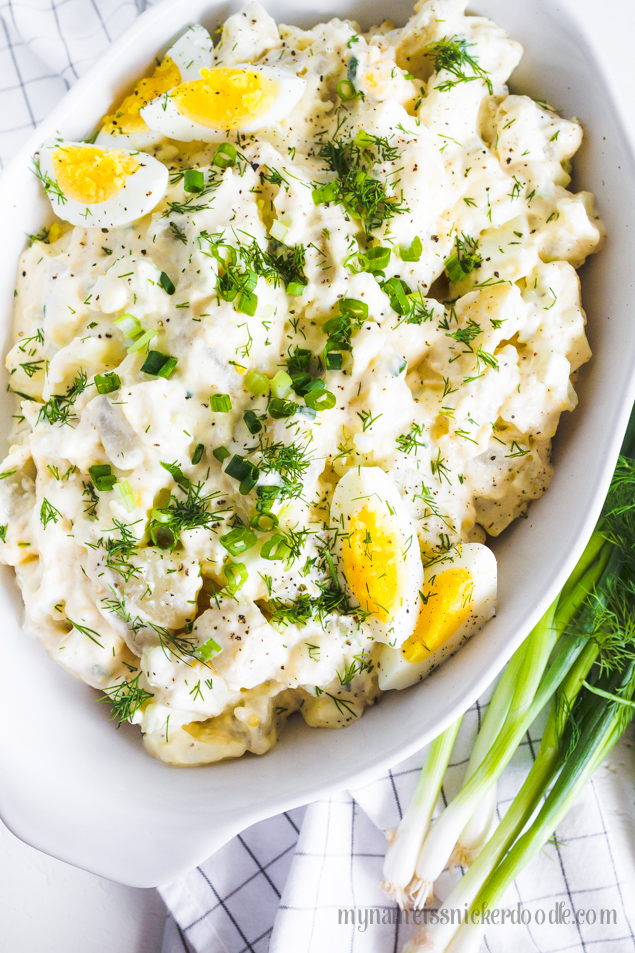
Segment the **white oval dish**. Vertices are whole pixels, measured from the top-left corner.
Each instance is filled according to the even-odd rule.
[[[21,599],[11,570],[1,570],[0,607],[4,618],[0,680],[0,817],[19,838],[51,855],[122,883],[145,887],[169,881],[199,862],[250,823],[342,787],[359,784],[420,748],[465,710],[488,685],[557,593],[580,553],[599,513],[635,394],[635,336],[630,311],[634,283],[635,166],[618,112],[588,43],[565,13],[543,0],[481,0],[477,11],[493,18],[525,46],[525,58],[512,79],[512,88],[546,99],[583,122],[586,142],[575,160],[575,185],[595,192],[609,236],[605,249],[584,268],[583,293],[594,357],[578,383],[580,406],[562,421],[555,447],[555,475],[548,494],[494,544],[499,564],[499,615],[433,676],[409,691],[389,694],[346,731],[314,730],[294,720],[271,753],[186,771],[154,761],[142,748],[137,730],[127,726],[116,732],[95,692],[55,666],[40,645],[20,631]],[[67,140],[84,137],[135,77],[193,21],[213,28],[242,5],[232,0],[167,0],[144,14],[71,91],[22,150],[0,180],[4,252],[0,264],[4,350],[9,342],[16,261],[24,245],[24,232],[36,232],[51,213],[30,170],[30,157],[42,141],[59,131]],[[292,0],[268,0],[267,7],[276,20],[306,26],[334,15],[368,21],[365,0],[305,0],[300,9]],[[400,23],[412,12],[409,0],[393,0],[389,5],[373,4],[375,20],[384,12]],[[14,412],[8,396],[2,393],[4,417]]]

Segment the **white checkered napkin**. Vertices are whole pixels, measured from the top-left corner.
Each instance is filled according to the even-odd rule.
[[[251,953],[341,953],[376,953],[397,952],[419,927],[399,921],[396,908],[379,889],[386,842],[384,830],[397,824],[413,792],[425,752],[421,752],[364,787],[315,802],[307,807],[298,837],[288,826],[288,820],[299,821],[296,812],[263,821],[236,838],[198,869],[160,890],[177,924],[169,922],[162,953]],[[489,929],[482,949],[491,953],[592,953],[633,953],[635,938],[629,917],[629,897],[623,893],[613,857],[613,849],[594,784],[590,783],[560,828],[554,843],[547,846],[518,877],[501,904],[510,917],[519,904],[532,915],[530,925],[510,922]],[[485,704],[479,702],[466,714],[449,764],[438,810],[454,796],[460,785]],[[500,819],[516,794],[535,756],[540,740],[540,730],[527,734],[499,783],[498,815]],[[564,912],[594,911],[599,922],[580,924],[562,922]],[[459,875],[444,874],[436,885],[442,900],[447,896]],[[615,910],[615,923],[599,924],[600,910]],[[277,877],[284,869],[286,880]]]
[[[2,105],[0,124],[0,168],[14,154],[32,130],[51,110],[74,81],[88,69],[105,48],[131,24],[139,13],[154,0],[0,0],[0,101]]]

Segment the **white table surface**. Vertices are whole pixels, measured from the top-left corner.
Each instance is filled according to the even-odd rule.
[[[155,953],[160,950],[165,916],[165,906],[155,891],[124,887],[79,870],[45,855],[20,842],[0,823],[0,949],[12,953]],[[635,144],[635,78],[633,70],[633,37],[635,33],[635,0],[545,0],[546,4],[570,6],[595,39],[597,53],[615,84],[617,99],[621,104]],[[620,837],[621,853],[616,859],[626,878],[631,881],[631,896],[635,896],[635,824],[635,730],[631,727],[598,774],[604,809],[615,828],[624,835]],[[478,11],[477,0],[470,5]]]

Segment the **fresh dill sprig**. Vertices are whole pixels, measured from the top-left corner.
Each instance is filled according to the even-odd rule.
[[[282,500],[296,498],[302,495],[304,476],[312,461],[308,448],[309,443],[303,446],[296,444],[287,445],[280,441],[274,442],[267,436],[263,434],[258,437],[258,445],[253,449],[259,456],[258,468],[262,474],[274,473],[278,476],[280,483],[278,490],[278,499]]]
[[[448,258],[445,263],[445,267],[448,278],[453,284],[460,282],[465,276],[481,266],[483,260],[478,248],[478,240],[463,233],[455,238],[455,254]]]
[[[89,547],[96,550],[102,548],[105,552],[105,563],[107,567],[117,573],[127,582],[133,577],[141,574],[141,567],[132,563],[131,558],[138,550],[138,541],[127,524],[113,518],[113,527],[105,532],[114,534],[99,538],[96,543],[86,543]]]
[[[425,52],[432,55],[436,74],[443,70],[452,74],[455,79],[448,79],[434,87],[443,92],[447,91],[459,84],[476,80],[481,80],[486,83],[489,94],[493,95],[493,86],[488,74],[479,64],[477,60],[467,52],[468,48],[475,45],[468,43],[467,39],[453,35],[442,39],[427,46]],[[470,73],[465,71],[469,67]]]
[[[118,720],[119,724],[132,721],[133,716],[148,701],[154,697],[152,693],[139,686],[140,672],[133,679],[125,680],[116,685],[104,690],[104,694],[99,700],[109,703],[111,707],[111,720]]]
[[[419,448],[427,446],[421,438],[425,431],[425,426],[422,424],[413,423],[408,433],[400,435],[396,440],[396,445],[401,452],[408,454],[412,452],[416,453]]]
[[[62,516],[59,510],[54,507],[47,498],[43,498],[40,511],[40,521],[43,528],[46,528],[49,523],[52,522],[56,524]]]
[[[57,182],[46,173],[42,171],[39,156],[33,160],[33,172],[40,181],[43,188],[51,200],[55,200],[59,206],[66,203],[67,197],[62,190]]]
[[[371,174],[378,163],[397,161],[400,152],[384,138],[360,131],[356,136],[346,139],[337,136],[321,145],[317,154],[338,177],[332,182],[314,187],[313,197],[316,204],[332,201],[340,202],[350,215],[361,223],[368,238],[372,231],[397,214],[408,211],[403,201],[388,194],[386,178],[378,178]]]
[[[73,413],[73,406],[76,399],[88,386],[88,377],[84,370],[80,369],[64,395],[53,395],[40,409],[38,417],[38,423],[45,420],[52,425],[56,423],[68,424],[77,419],[77,415]]]

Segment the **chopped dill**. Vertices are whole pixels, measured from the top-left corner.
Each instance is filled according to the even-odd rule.
[[[455,78],[445,80],[435,87],[442,92],[447,91],[459,84],[476,80],[481,80],[486,83],[489,94],[493,95],[493,86],[488,74],[479,64],[477,60],[467,52],[468,48],[475,45],[468,43],[467,39],[453,35],[442,39],[427,46],[425,52],[431,54],[433,58],[435,73],[444,70],[452,74]],[[469,67],[470,73],[465,71]]]
[[[116,685],[104,690],[104,695],[100,697],[101,701],[109,702],[111,709],[111,720],[118,720],[120,725],[126,721],[130,722],[138,710],[142,708],[145,703],[154,697],[152,693],[139,686],[140,672],[133,679],[125,680]]]

